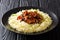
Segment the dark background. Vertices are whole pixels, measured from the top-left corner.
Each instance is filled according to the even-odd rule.
[[[9,10],[17,7],[28,6],[37,6],[45,8],[50,10],[54,12],[58,17],[59,21],[60,19],[60,0],[0,0],[0,23],[1,21],[2,15]],[[4,28],[3,28],[1,24],[0,25],[0,32],[1,36],[0,34],[0,40],[60,40],[60,20],[59,23],[56,27],[57,28],[55,28],[52,30],[46,33],[39,35],[31,36],[21,35],[11,32]]]

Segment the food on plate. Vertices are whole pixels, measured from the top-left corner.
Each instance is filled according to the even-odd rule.
[[[9,24],[11,28],[15,29],[20,32],[28,33],[39,32],[44,30],[48,28],[48,26],[49,28],[52,23],[52,20],[50,16],[46,13],[43,13],[45,12],[38,10],[40,9],[27,9],[29,10],[25,9],[27,10],[23,10],[11,15],[8,20],[8,24]]]

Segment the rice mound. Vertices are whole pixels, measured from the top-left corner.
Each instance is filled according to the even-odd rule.
[[[9,17],[8,22],[8,23],[10,26],[11,27],[14,29],[17,29],[15,30],[20,31],[26,33],[30,33],[35,32],[42,31],[46,29],[52,24],[52,20],[50,16],[46,13],[43,13],[45,12],[38,10],[40,9],[30,9],[27,11],[34,11],[32,12],[37,11],[42,17],[43,15],[43,18],[42,23],[30,24],[27,23],[23,21],[17,20],[17,17],[22,14],[22,12],[26,11],[24,10],[20,11],[15,14],[13,14]]]

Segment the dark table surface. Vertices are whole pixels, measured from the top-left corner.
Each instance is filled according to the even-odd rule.
[[[0,23],[1,21],[2,15],[9,10],[17,7],[26,6],[37,6],[45,8],[50,10],[54,12],[58,17],[59,18],[60,18],[60,0],[0,0]],[[3,28],[1,24],[0,25],[0,40],[60,40],[60,25],[59,24],[56,26],[57,27],[52,30],[46,33],[39,35],[32,36],[34,35],[30,36],[22,35],[8,31],[7,29]],[[59,20],[60,20],[60,19],[59,19]]]

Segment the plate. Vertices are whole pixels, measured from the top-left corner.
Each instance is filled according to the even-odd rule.
[[[24,7],[18,7],[10,10],[5,13],[2,18],[2,23],[3,27],[13,32],[20,34],[29,35],[33,35],[42,34],[52,30],[53,29],[57,26],[58,22],[58,17],[55,15],[56,14],[51,11],[50,10],[39,7],[26,6]],[[46,29],[46,30],[39,32],[26,34],[25,33],[19,32],[14,29],[10,28],[10,26],[8,24],[8,18],[9,18],[11,14],[16,13],[22,10],[24,10],[25,9],[39,9],[39,10],[44,12],[48,14],[49,14],[49,15],[52,19],[53,21],[49,28]],[[6,26],[7,25],[9,26]]]

